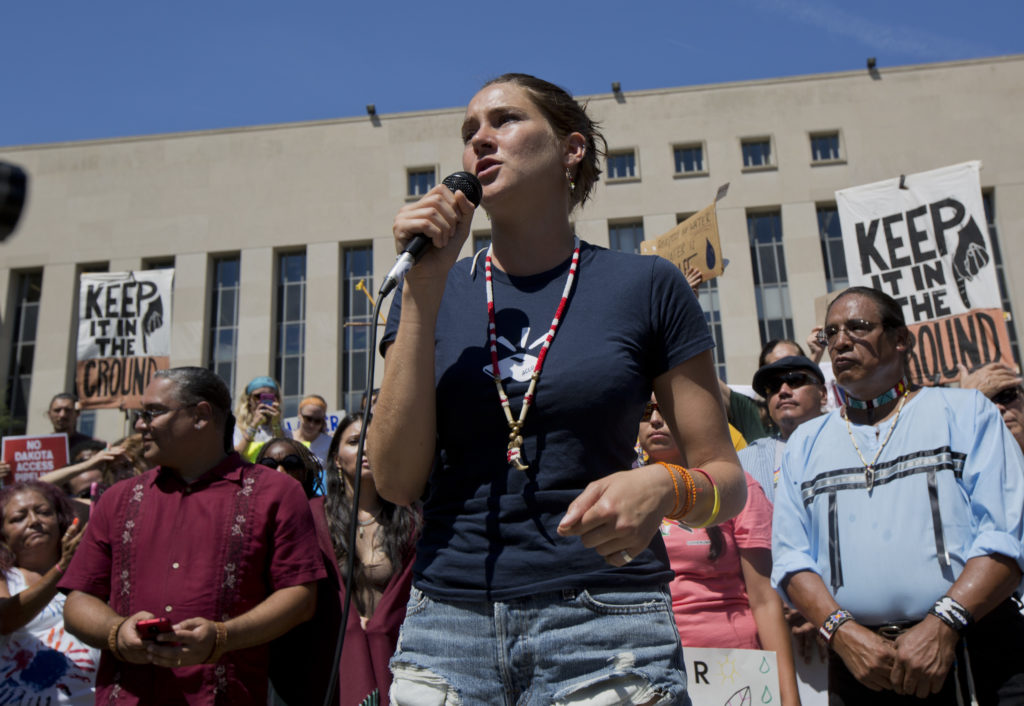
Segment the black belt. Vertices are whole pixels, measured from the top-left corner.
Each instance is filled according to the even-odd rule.
[[[894,640],[909,629],[919,624],[920,621],[894,621],[884,624],[864,627],[889,640]]]

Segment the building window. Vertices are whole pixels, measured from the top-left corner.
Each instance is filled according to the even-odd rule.
[[[1007,322],[1012,353],[1015,362],[1019,367],[1021,359],[1016,328],[1013,316],[1011,302],[1006,283],[1002,256],[998,242],[995,211],[994,194],[992,190],[983,191],[982,196],[987,225],[992,245],[997,278],[1003,310],[1010,316]]]
[[[833,205],[817,207],[817,216],[819,233],[826,278],[827,290],[831,292],[846,289],[849,285],[842,236],[837,208]]]
[[[608,181],[635,179],[638,177],[636,153],[634,149],[610,152],[607,157],[607,177]]]
[[[303,393],[305,338],[306,252],[281,253],[278,257],[277,308],[276,314],[277,322],[275,376],[281,387],[283,417],[296,416]]]
[[[706,174],[707,170],[705,166],[704,153],[704,149],[701,143],[676,146],[673,150],[674,154],[675,174],[679,176]]]
[[[772,141],[770,137],[759,137],[757,138],[749,138],[741,140],[741,145],[743,161],[743,168],[752,170],[769,168],[774,166],[774,159],[772,147]]]
[[[407,170],[407,198],[418,198],[424,195],[436,185],[436,169],[432,167],[428,168],[411,169]]]
[[[0,435],[20,435],[26,432],[29,399],[37,334],[42,278],[42,272],[17,273],[14,288],[14,312],[11,341],[10,363],[7,381],[6,407],[9,416],[0,429]]]
[[[142,270],[148,270],[171,269],[175,268],[175,259],[173,255],[168,257],[152,258],[144,258],[142,262]]]
[[[840,138],[838,131],[825,133],[811,134],[810,140],[812,159],[812,163],[824,163],[841,161]]]
[[[717,375],[723,381],[727,382],[725,352],[717,278],[702,283],[698,288],[697,296],[715,343],[713,354]]]
[[[747,218],[757,311],[762,345],[773,339],[794,339],[794,333],[782,239],[781,216],[779,211],[748,213]]]
[[[212,278],[207,368],[214,372],[228,385],[228,389],[235,393],[239,302],[240,294],[240,260],[238,256],[216,257],[212,264]]]
[[[609,237],[610,249],[626,252],[640,253],[641,243],[644,239],[644,233],[642,220],[636,220],[627,222],[613,224],[609,224]]]
[[[348,412],[359,410],[365,389],[369,360],[374,353],[371,339],[372,305],[367,293],[373,276],[373,255],[372,244],[363,246],[347,247],[343,250],[344,275],[343,292],[343,334],[342,406]]]
[[[491,244],[491,232],[483,232],[481,233],[473,233],[472,250],[474,254],[482,250],[486,250]]]

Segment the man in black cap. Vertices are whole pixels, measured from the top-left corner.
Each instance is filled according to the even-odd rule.
[[[779,437],[768,437],[755,440],[738,453],[743,469],[760,483],[770,501],[774,501],[774,492],[786,440],[799,425],[822,414],[827,393],[824,384],[824,377],[818,365],[802,355],[784,357],[762,367],[755,373],[752,384],[755,391],[765,399],[770,417],[779,430]]]

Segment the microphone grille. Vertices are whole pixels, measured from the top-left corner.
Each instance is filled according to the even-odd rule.
[[[474,206],[478,206],[482,197],[482,187],[477,177],[469,172],[461,171],[449,175],[444,179],[442,183],[453,192],[460,191],[464,193]]]

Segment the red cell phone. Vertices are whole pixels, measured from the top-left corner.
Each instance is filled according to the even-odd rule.
[[[264,393],[259,396],[260,403],[269,406],[273,406],[277,401],[277,396],[271,393]]]
[[[137,632],[140,638],[144,640],[154,640],[158,634],[172,632],[172,624],[169,618],[164,618],[157,618],[144,620],[140,620],[136,625]]]

